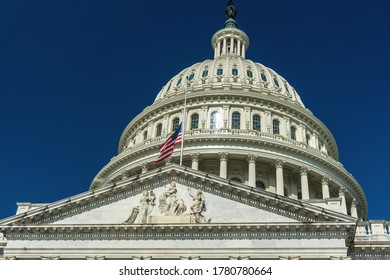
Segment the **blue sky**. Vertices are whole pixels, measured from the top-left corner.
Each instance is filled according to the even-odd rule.
[[[49,203],[86,191],[95,175],[116,153],[120,135],[132,118],[152,103],[159,90],[173,76],[184,68],[214,56],[210,41],[213,34],[223,26],[227,0],[169,1],[36,0],[1,0],[0,5],[0,160],[0,219],[15,214],[17,202]],[[390,117],[388,113],[389,92],[390,32],[389,2],[384,0],[270,1],[248,0],[235,0],[238,11],[237,20],[239,27],[247,33],[251,41],[246,57],[272,68],[289,81],[300,95],[304,103],[332,132],[338,144],[341,161],[347,170],[354,175],[366,193],[368,204],[368,219],[390,219],[390,184],[388,179],[390,151],[388,142]]]

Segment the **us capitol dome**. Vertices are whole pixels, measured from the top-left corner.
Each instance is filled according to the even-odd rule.
[[[390,242],[389,221],[366,221],[367,201],[361,186],[339,161],[339,154],[336,142],[328,128],[306,108],[294,86],[272,69],[246,58],[250,42],[248,35],[237,27],[235,6],[230,0],[225,11],[227,19],[224,27],[213,35],[211,41],[214,57],[189,66],[172,77],[156,95],[155,101],[134,118],[123,131],[119,142],[118,153],[94,178],[88,191],[56,202],[42,204],[26,202],[18,203],[17,214],[0,221],[0,259],[390,259]],[[176,131],[183,124],[183,158],[179,145],[175,147],[171,156],[161,162],[156,162],[161,144]]]
[[[249,36],[239,29],[235,20],[236,9],[231,3],[226,10],[228,19],[225,23],[225,27],[214,34],[211,43],[214,53],[214,59],[209,59],[192,65],[171,78],[162,88],[151,105],[133,119],[123,132],[119,143],[118,154],[103,168],[92,182],[91,189],[95,189],[159,167],[154,161],[158,154],[159,147],[184,119],[183,111],[185,94],[188,86],[187,98],[183,165],[198,170],[253,187],[294,199],[301,200],[362,219],[367,213],[367,201],[360,185],[338,160],[338,150],[336,142],[328,128],[305,107],[299,95],[291,84],[284,78],[273,70],[259,63],[246,59],[246,52],[250,44]],[[179,162],[180,148],[178,147],[166,164]]]

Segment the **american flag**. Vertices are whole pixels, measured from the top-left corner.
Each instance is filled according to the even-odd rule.
[[[160,162],[171,156],[173,152],[175,145],[180,144],[182,140],[182,124],[181,122],[173,134],[168,137],[165,142],[161,145],[159,149],[160,151],[159,155],[155,161],[156,162]]]

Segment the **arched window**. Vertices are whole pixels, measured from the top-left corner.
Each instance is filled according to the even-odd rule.
[[[253,121],[252,126],[253,130],[261,131],[261,120],[260,116],[256,114],[256,115],[253,116]]]
[[[199,116],[196,112],[195,114],[192,114],[191,117],[191,131],[192,129],[196,129],[198,128],[199,120]]]
[[[263,182],[259,180],[257,180],[256,183],[256,188],[263,190],[265,190],[265,186]]]
[[[172,124],[172,131],[175,131],[178,127],[180,123],[180,121],[178,117],[177,117],[173,119]]]
[[[290,92],[286,83],[284,85],[287,93],[288,93],[289,96],[291,96]]]
[[[218,123],[220,123],[219,118],[220,120],[220,113],[216,111],[215,111],[211,113],[210,122],[210,129],[218,129],[220,124]]]
[[[189,81],[193,80],[195,74],[194,70],[190,75],[188,79]]]
[[[177,82],[176,86],[179,86],[180,85],[182,81],[182,77],[181,76]]]
[[[202,77],[204,78],[208,76],[208,70],[206,67],[202,73]]]
[[[253,78],[253,73],[249,68],[247,71],[247,75],[249,78]]]
[[[280,134],[280,130],[279,128],[280,124],[278,120],[276,119],[274,119],[273,122],[273,134]]]
[[[240,113],[236,112],[235,111],[232,115],[231,128],[234,129],[240,129]]]
[[[172,83],[170,83],[166,91],[167,92],[170,90]]]
[[[146,140],[147,138],[147,131],[144,131],[143,136],[143,140]]]
[[[160,122],[157,126],[156,131],[156,137],[158,137],[162,135],[162,125]]]
[[[261,79],[265,82],[267,82],[267,78],[265,74],[263,73],[261,73]]]
[[[292,140],[296,140],[296,130],[295,126],[291,126],[290,130],[291,138]]]
[[[280,87],[278,80],[275,78],[274,77],[274,82],[276,86],[276,87]]]

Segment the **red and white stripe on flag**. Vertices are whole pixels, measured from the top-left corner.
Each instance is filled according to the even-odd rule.
[[[159,149],[160,149],[159,155],[156,159],[155,162],[160,162],[171,156],[173,152],[175,145],[180,144],[182,140],[182,125],[181,122],[173,134],[168,137],[165,142],[161,145]]]

